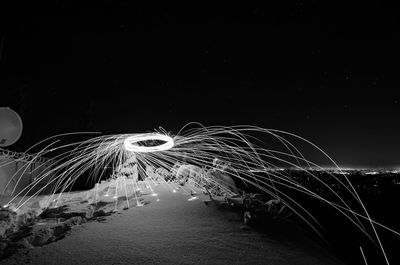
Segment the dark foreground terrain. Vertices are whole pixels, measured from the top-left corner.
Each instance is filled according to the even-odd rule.
[[[344,175],[337,171],[312,171],[316,178],[320,179],[330,187],[337,192],[339,196],[355,209],[362,211],[362,208],[343,186],[338,185],[338,181],[333,178],[336,177],[344,183],[347,188],[351,189],[350,185],[344,177],[345,175],[357,192],[370,216],[374,220],[396,231],[400,231],[400,216],[398,212],[400,200],[400,175],[397,171],[377,170],[349,170],[343,171]],[[385,260],[380,249],[379,244],[373,244],[369,238],[365,235],[352,223],[337,211],[320,200],[288,190],[287,193],[298,200],[310,210],[315,218],[319,221],[325,231],[321,234],[325,237],[326,243],[322,240],[304,224],[304,229],[308,230],[310,235],[315,241],[329,249],[344,261],[349,264],[365,264],[361,253],[360,246],[361,246],[367,260],[368,264],[385,264]],[[374,226],[389,260],[390,264],[400,264],[400,254],[398,250],[400,243],[400,236],[378,226]],[[295,170],[286,170],[291,177],[306,187],[319,194],[329,194],[327,188],[303,171]],[[366,229],[376,242],[374,232],[367,220],[361,222]],[[337,202],[337,197],[331,199]]]

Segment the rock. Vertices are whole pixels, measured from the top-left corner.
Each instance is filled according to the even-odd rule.
[[[256,218],[255,214],[250,211],[246,211],[244,214],[244,223],[247,225],[253,225],[255,223],[256,219]]]
[[[28,239],[32,245],[35,246],[41,246],[47,244],[47,243],[52,241],[53,235],[53,229],[52,229],[49,227],[42,227],[34,232],[30,239],[30,240]]]
[[[218,183],[223,190],[224,193],[228,192],[229,193],[233,193],[229,195],[239,194],[239,192],[233,179],[229,174],[223,171],[213,169],[215,170],[210,170],[208,173],[208,177],[212,179],[217,183]]]
[[[58,218],[69,219],[74,217],[77,216],[88,219],[92,217],[93,213],[93,209],[91,207],[89,208],[79,208],[71,209],[66,206],[60,206],[62,207],[53,208],[49,208],[44,211],[40,216],[40,218],[45,219],[54,218]]]
[[[20,248],[33,248],[33,247],[27,238],[22,238],[22,239],[16,242],[15,247]]]
[[[70,227],[75,226],[73,225],[78,225],[84,222],[85,219],[79,216],[75,216],[65,221],[64,224]]]
[[[67,222],[63,223],[54,227],[53,228],[53,241],[57,240],[64,237],[67,232],[71,230],[71,228],[72,224]]]
[[[35,210],[31,210],[24,213],[25,214],[17,215],[17,221],[18,227],[27,226],[33,224],[36,219],[37,215],[37,213]]]
[[[100,217],[109,216],[113,213],[114,210],[110,212],[106,212],[103,210],[99,210],[95,212],[94,213],[92,218],[96,218]]]
[[[0,239],[3,238],[4,238],[9,234],[17,231],[18,226],[17,223],[17,216],[15,212],[10,211],[6,209],[2,209],[1,211],[0,209]]]

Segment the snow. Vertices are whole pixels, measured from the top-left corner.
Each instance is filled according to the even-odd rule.
[[[217,204],[203,202],[209,198],[198,191],[194,200],[187,191],[179,187],[174,194],[172,188],[164,184],[151,187],[158,196],[152,196],[150,191],[147,195],[141,195],[145,203],[143,207],[131,207],[127,210],[121,210],[117,213],[107,217],[101,222],[93,221],[74,227],[69,235],[62,239],[44,246],[22,251],[0,262],[0,264],[55,264],[59,265],[68,264],[271,264],[343,264],[324,250],[306,238],[298,228],[285,225],[271,227],[271,233],[261,233],[243,225],[242,217],[237,213],[223,208]]]

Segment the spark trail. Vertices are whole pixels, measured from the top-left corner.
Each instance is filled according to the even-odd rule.
[[[42,156],[50,155],[56,151],[60,153],[51,159],[50,169],[41,174],[29,185],[17,193],[14,188],[9,204],[17,210],[50,187],[52,187],[51,196],[48,202],[49,206],[65,192],[70,190],[73,185],[79,178],[86,177],[88,182],[99,183],[105,178],[117,178],[114,198],[118,199],[118,188],[122,189],[128,198],[129,188],[135,192],[140,189],[139,180],[143,180],[149,186],[160,181],[171,187],[171,191],[175,191],[174,184],[159,176],[171,174],[177,176],[182,167],[186,166],[188,171],[187,177],[200,187],[215,187],[227,196],[233,196],[241,193],[233,183],[210,173],[215,166],[215,161],[221,162],[226,168],[222,173],[245,187],[247,186],[278,199],[320,235],[321,225],[304,203],[291,196],[287,191],[291,190],[318,199],[339,212],[357,227],[378,246],[387,264],[389,264],[385,251],[376,230],[376,225],[399,235],[399,233],[371,219],[369,214],[357,192],[345,174],[337,176],[328,172],[330,180],[347,193],[345,197],[318,176],[309,168],[324,170],[321,166],[307,159],[301,151],[298,142],[312,148],[328,161],[340,172],[338,165],[320,148],[306,139],[291,133],[273,129],[269,129],[253,126],[214,126],[206,127],[196,123],[188,123],[175,136],[161,128],[152,133],[107,135],[94,137],[88,140],[60,145],[59,140],[62,136],[47,138],[38,145],[46,145],[27,163],[33,163]],[[278,169],[282,167],[290,167],[302,171],[305,177],[310,178],[321,187],[323,191],[310,189],[284,171]],[[18,185],[23,175],[18,171],[12,181]],[[127,180],[117,181],[122,174],[129,176]],[[269,138],[274,144],[264,143]],[[106,168],[111,168],[114,173],[110,174]],[[44,186],[40,186],[44,181],[48,182]],[[11,179],[5,189],[12,183]],[[113,196],[107,192],[106,196]]]

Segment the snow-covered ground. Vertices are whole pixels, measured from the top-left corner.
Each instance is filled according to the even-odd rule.
[[[152,196],[152,191],[147,190],[142,196],[144,205],[139,208],[132,203],[130,208],[126,210],[119,208],[119,212],[107,217],[100,222],[92,221],[74,227],[69,235],[58,241],[43,246],[21,251],[6,259],[0,261],[0,264],[116,264],[272,264],[342,264],[341,262],[306,238],[299,229],[288,224],[271,227],[271,233],[260,233],[243,225],[242,218],[238,213],[224,209],[213,203],[203,203],[209,198],[199,192],[192,198],[187,189],[178,189],[172,193],[173,188],[165,184],[151,186],[158,196]]]

